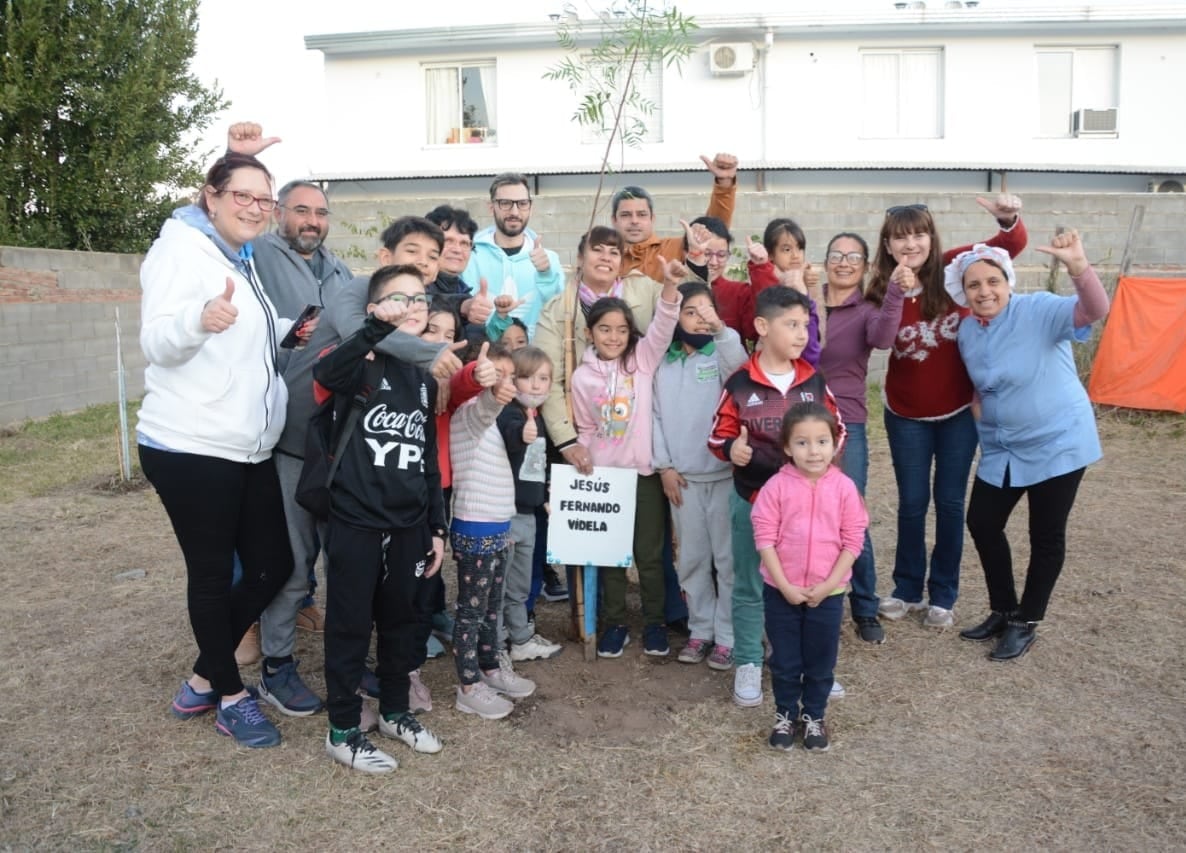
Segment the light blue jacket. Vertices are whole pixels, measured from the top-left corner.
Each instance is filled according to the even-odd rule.
[[[1093,410],[1075,366],[1070,343],[1090,339],[1090,327],[1075,328],[1073,319],[1077,297],[1039,292],[1013,295],[1003,311],[985,326],[972,317],[965,318],[958,330],[959,349],[981,401],[981,417],[977,424],[982,453],[976,476],[993,486],[1002,487],[1007,468],[1013,488],[1028,486],[1074,471],[1102,458]]]
[[[545,249],[551,265],[546,273],[539,273],[530,259],[538,235],[530,229],[524,229],[525,241],[519,252],[510,256],[494,242],[495,227],[491,226],[475,234],[473,250],[469,264],[461,276],[474,295],[479,291],[480,279],[486,278],[489,294],[492,299],[506,292],[506,279],[512,279],[517,297],[528,301],[511,312],[511,316],[520,318],[527,327],[529,339],[533,339],[536,325],[544,305],[561,291],[564,282],[563,271],[557,253]]]

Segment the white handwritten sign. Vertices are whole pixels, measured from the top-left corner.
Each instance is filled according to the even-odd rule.
[[[547,562],[552,563],[617,567],[629,567],[632,563],[632,552],[636,495],[637,472],[632,469],[595,467],[591,476],[583,476],[573,466],[557,464],[551,467],[550,512],[547,545]]]

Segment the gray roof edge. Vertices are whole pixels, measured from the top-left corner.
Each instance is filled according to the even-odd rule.
[[[768,30],[778,37],[802,39],[840,36],[875,37],[1007,34],[1022,33],[1062,36],[1096,33],[1105,25],[1108,33],[1157,32],[1186,29],[1186,3],[1121,6],[1031,7],[916,10],[890,10],[884,13],[853,13],[847,18],[824,14],[772,15],[764,14],[695,16],[697,40],[761,38]],[[558,46],[556,22],[530,22],[338,33],[312,34],[305,37],[306,49],[323,51],[327,56],[381,54],[426,54],[443,51],[491,50],[498,48],[528,49]],[[583,20],[576,39],[579,45],[595,44],[599,37],[599,21]]]

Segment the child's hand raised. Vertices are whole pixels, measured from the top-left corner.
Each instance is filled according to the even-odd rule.
[[[679,221],[684,230],[688,247],[686,253],[687,257],[694,262],[699,264],[703,263],[708,241],[711,235],[702,224],[691,225],[687,220],[681,219]]]
[[[483,388],[490,388],[495,385],[498,380],[497,368],[488,357],[489,341],[483,343],[476,361],[473,376],[474,380]]]
[[[681,262],[677,260],[668,261],[660,254],[658,259],[663,271],[663,289],[660,298],[669,303],[679,303],[680,299],[678,287],[689,275],[687,267]]]
[[[704,300],[696,309],[697,314],[709,328],[713,335],[718,334],[724,325],[718,314],[710,301]]]
[[[406,318],[408,311],[407,305],[401,302],[385,299],[383,299],[375,305],[372,311],[372,315],[377,319],[388,323],[394,326],[398,326]]]
[[[742,425],[739,436],[735,439],[730,448],[730,460],[736,467],[744,467],[748,465],[753,457],[753,450],[748,441],[748,431],[746,426]]]
[[[528,445],[532,444],[538,439],[538,428],[536,424],[536,410],[533,408],[526,409],[527,419],[524,425],[522,436],[524,443]]]
[[[762,243],[754,241],[750,235],[746,235],[746,247],[749,263],[756,265],[760,265],[769,262],[769,255],[765,247]]]

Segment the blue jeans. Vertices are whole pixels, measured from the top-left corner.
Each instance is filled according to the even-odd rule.
[[[853,617],[876,617],[879,603],[876,591],[876,577],[874,553],[869,530],[866,529],[863,548],[853,565],[849,600]],[[846,422],[847,435],[840,461],[841,470],[854,481],[862,498],[866,492],[868,469],[868,447],[865,423]]]
[[[802,713],[819,720],[825,717],[827,702],[834,678],[834,670],[838,654],[840,627],[843,614],[843,595],[831,595],[815,607],[789,604],[777,588],[764,583],[763,588],[766,632],[772,648],[770,663],[772,684],[777,710],[798,719],[802,703]]]
[[[885,423],[898,489],[898,531],[893,596],[906,602],[922,602],[924,579],[931,605],[951,610],[957,598],[963,545],[964,509],[969,473],[978,442],[976,426],[970,408],[938,422],[902,418],[886,409]],[[934,469],[933,486],[936,516],[935,542],[930,559],[930,573],[928,579],[925,531],[926,517],[931,498],[932,460]]]

